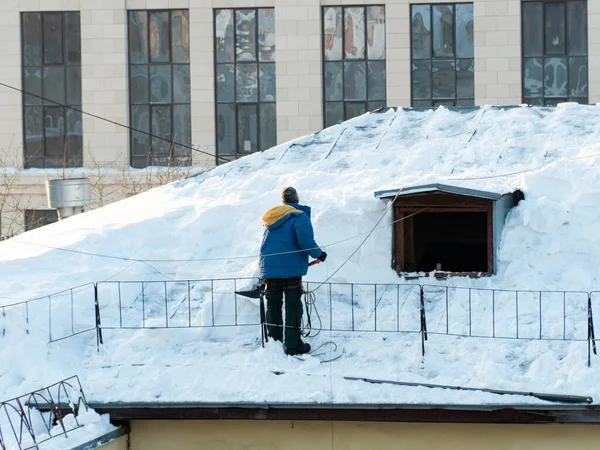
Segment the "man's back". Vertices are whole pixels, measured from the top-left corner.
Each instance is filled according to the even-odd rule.
[[[300,277],[306,275],[308,268],[308,256],[315,258],[321,255],[322,251],[315,242],[313,230],[310,218],[310,207],[293,203],[289,203],[272,208],[264,214],[263,218],[266,228],[261,247],[259,266],[259,278],[264,279]]]

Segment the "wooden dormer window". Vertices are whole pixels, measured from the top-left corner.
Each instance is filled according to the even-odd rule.
[[[508,212],[522,197],[521,192],[502,195],[497,193],[473,190],[438,184],[403,189],[375,192],[376,197],[395,201],[393,207],[392,266],[399,274],[439,272],[454,275],[471,276],[492,275],[495,271],[495,261],[503,224]]]

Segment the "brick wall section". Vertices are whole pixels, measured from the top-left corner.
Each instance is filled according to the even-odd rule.
[[[386,79],[387,105],[392,106],[396,106],[407,107],[411,106],[411,43],[410,32],[411,28],[410,11],[410,6],[407,0],[405,0],[387,3],[385,11],[386,15]]]
[[[127,34],[125,0],[80,0],[81,21],[82,91],[83,110],[121,124],[128,125],[128,83]],[[122,169],[129,165],[129,132],[126,128],[83,114],[84,167],[92,167],[97,164]]]
[[[522,103],[521,64],[521,35],[520,31],[521,15],[521,7],[520,0],[479,0],[474,2],[475,77],[475,105],[513,105]]]
[[[596,0],[592,0],[588,2],[588,55],[589,97],[590,103],[596,103],[600,102],[600,1]]]
[[[213,10],[209,3],[205,2],[184,0],[169,0],[173,7],[189,8],[190,30],[190,67],[192,130],[192,147],[215,156],[215,132],[214,77],[213,24]],[[206,167],[211,167],[215,165],[215,157],[193,151],[192,158],[195,166]],[[233,0],[227,1],[215,1],[216,7],[233,7]]]
[[[321,39],[320,16],[322,11],[318,0],[275,0],[275,7],[277,119],[277,142],[281,143],[322,129],[322,108]]]

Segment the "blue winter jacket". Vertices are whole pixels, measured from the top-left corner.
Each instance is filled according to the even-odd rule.
[[[313,230],[310,218],[310,207],[293,203],[288,203],[268,210],[263,216],[266,228],[261,246],[258,277],[263,280],[267,279],[300,277],[306,275],[308,268],[308,255],[316,259],[321,255],[322,251],[315,242]]]

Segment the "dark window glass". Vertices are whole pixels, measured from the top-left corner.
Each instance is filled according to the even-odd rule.
[[[152,150],[153,154],[162,157],[170,155],[174,143],[172,131],[173,130],[171,122],[171,106],[151,106],[151,123],[152,143]]]
[[[66,58],[68,63],[79,64],[81,63],[81,47],[80,43],[81,39],[80,22],[80,18],[79,13],[66,13],[65,16],[66,38]]]
[[[457,95],[455,81],[455,60],[434,60],[432,64],[433,80],[433,99],[454,99]]]
[[[189,25],[189,14],[187,10],[179,10],[175,11],[172,11],[172,37],[171,41],[172,45],[172,55],[174,63],[178,63],[189,64],[190,60],[190,48]]]
[[[413,59],[430,59],[431,55],[431,7],[428,5],[413,5],[411,15],[411,28],[412,50]]]
[[[24,75],[24,88],[27,93],[34,94],[32,95],[25,95],[24,99],[25,105],[38,105],[42,103],[42,78],[41,69],[37,67],[27,67],[23,69]]]
[[[233,10],[223,9],[215,11],[215,42],[216,62],[235,62],[234,51],[234,33]]]
[[[53,209],[54,210],[25,210],[25,231],[29,231],[58,221],[58,215],[57,210]]]
[[[232,156],[236,155],[236,105],[232,103],[224,103],[220,104],[217,104],[217,122],[216,126],[217,134],[217,150],[219,155],[224,156]]]
[[[141,168],[150,165],[187,165],[191,163],[191,120],[189,11],[185,10],[155,10],[151,11],[128,11],[129,45],[129,66],[131,134],[131,166]]]
[[[587,56],[587,10],[585,2],[581,1],[579,2],[569,2],[566,4],[567,8],[567,28],[569,31],[567,42],[567,49],[570,56]]]
[[[526,57],[543,55],[544,41],[544,33],[543,22],[544,18],[543,11],[543,4],[538,2],[534,3],[523,3],[522,20],[523,57]]]
[[[587,2],[580,0],[538,0],[522,2],[523,54],[523,102],[533,105],[555,105],[561,102],[570,101],[584,103],[588,102],[587,11]]]
[[[366,100],[366,67],[365,62],[344,62],[344,100]]]
[[[325,102],[325,123],[329,126],[338,124],[344,121],[344,102]]]
[[[275,64],[261,64],[260,67],[259,77],[260,83],[260,100],[263,102],[270,102],[275,101],[276,96],[275,83]]]
[[[52,160],[51,165],[53,167],[61,167],[62,157],[65,150],[65,112],[63,107],[44,107],[44,123],[45,147],[47,156]]]
[[[452,57],[455,55],[454,42],[454,9],[453,5],[446,5],[437,5],[433,6],[432,22],[433,38],[433,57]]]
[[[41,13],[24,13],[22,17],[23,61],[23,66],[38,66],[42,64],[42,38]]]
[[[260,139],[266,149],[277,145],[276,140],[276,103],[262,103],[260,106]]]
[[[237,61],[255,61],[257,56],[256,35],[256,9],[245,9],[243,10],[236,10],[235,19],[236,41],[236,57]]]
[[[457,61],[456,73],[457,105],[459,100],[468,99],[474,99],[474,60],[461,60],[463,59]]]
[[[325,62],[324,67],[324,78],[325,100],[330,101],[343,100],[343,95],[342,89],[343,85],[343,79],[342,62]]]
[[[148,13],[145,11],[130,11],[128,23],[129,25],[129,60],[130,64],[143,64],[148,62]]]
[[[560,55],[564,54],[566,49],[565,28],[566,7],[564,3],[545,3],[545,53],[552,55]]]
[[[63,13],[42,13],[43,25],[44,62],[44,64],[62,64],[63,62],[64,39],[63,34]]]
[[[266,8],[264,9],[259,9],[258,14],[258,35],[259,41],[258,45],[259,51],[259,60],[267,62],[270,61],[275,61],[275,24],[274,9]]]
[[[216,69],[216,92],[217,102],[233,102],[235,99],[235,81],[234,64],[217,64]]]
[[[236,67],[237,72],[236,75],[236,85],[237,87],[236,98],[238,102],[258,102],[258,81],[257,64],[237,64]]]
[[[385,61],[368,61],[368,70],[367,75],[368,85],[367,89],[368,93],[368,100],[374,100],[385,101]]]
[[[169,27],[169,11],[160,12],[154,11],[150,13],[149,35],[150,61],[156,63],[166,63],[170,62]]]
[[[322,7],[323,57],[323,77],[324,127],[331,126],[365,113],[375,105],[379,108],[386,99],[386,74],[385,55],[386,51],[385,24],[385,5],[373,5],[372,6]]]
[[[276,144],[276,76],[275,53],[275,20],[273,8],[246,8],[242,9],[218,9],[214,10],[215,69],[216,125],[217,163],[225,162],[243,155],[268,149]]]
[[[256,104],[245,104],[237,106],[238,124],[238,150],[242,153],[252,153],[258,151],[258,113]]]
[[[150,134],[150,115],[149,111],[150,109],[148,105],[132,105],[131,110],[131,123],[133,128],[139,131],[134,131],[132,134],[132,151],[133,157],[140,157],[145,158],[150,153],[151,147],[149,132]]]
[[[444,105],[457,106],[474,104],[474,24],[472,3],[464,3],[448,4],[411,5],[412,77],[412,106],[418,107]]]
[[[473,11],[473,4],[456,4],[456,54],[457,58],[474,58],[474,34]]]
[[[191,145],[191,106],[188,104],[184,105],[175,105],[173,110],[175,141],[176,143],[174,151],[175,156],[182,157],[186,156],[187,150]]]
[[[431,60],[413,60],[412,65],[412,90],[413,104],[417,100],[432,99],[431,70]]]
[[[83,145],[81,109],[82,96],[81,77],[81,47],[80,16],[79,12],[44,12],[42,13],[23,13],[21,17],[23,92],[24,164],[26,168],[34,167],[39,168],[81,167],[83,162]]]
[[[366,111],[366,106],[364,102],[356,103],[358,102],[345,102],[344,104],[346,117],[356,117],[365,113]]]

